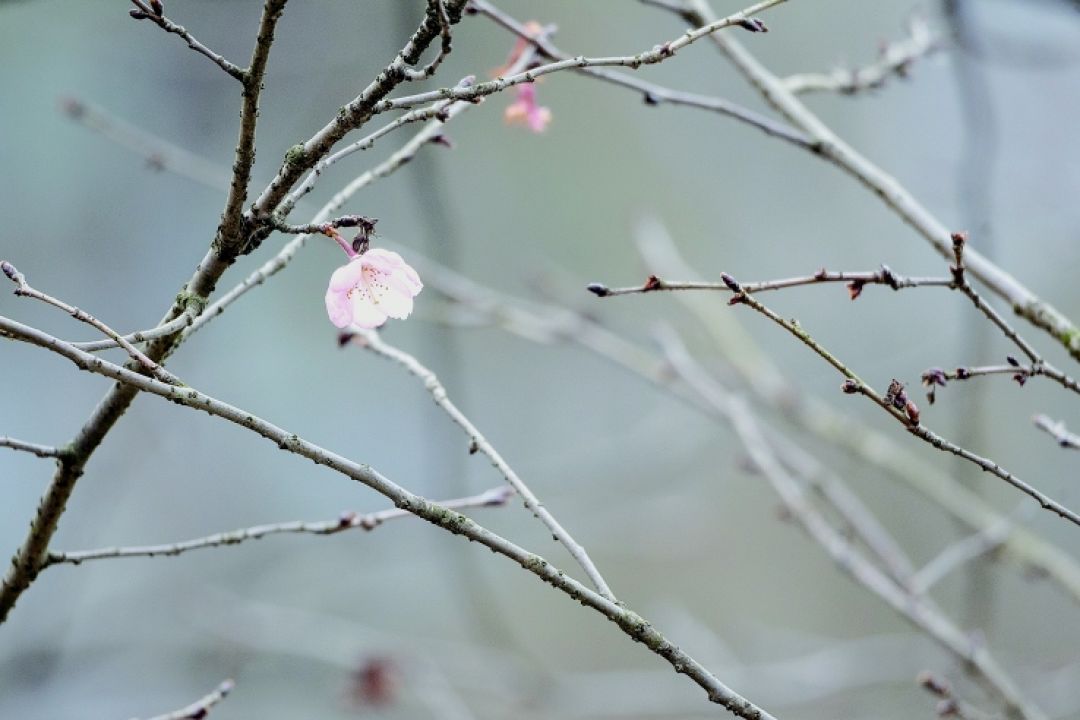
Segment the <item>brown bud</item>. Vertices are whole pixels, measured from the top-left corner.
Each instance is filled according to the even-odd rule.
[[[918,408],[912,400],[908,399],[904,407],[905,413],[909,421],[914,425],[918,425],[920,421],[920,413]]]

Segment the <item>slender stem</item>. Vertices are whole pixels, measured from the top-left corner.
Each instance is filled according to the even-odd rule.
[[[577,601],[599,612],[621,628],[623,632],[671,664],[677,673],[684,674],[706,691],[709,700],[748,720],[773,720],[773,716],[731,690],[703,666],[670,641],[639,614],[607,598],[567,575],[549,562],[485,528],[466,516],[410,492],[390,480],[368,465],[355,462],[312,443],[249,412],[218,400],[190,387],[178,388],[106,361],[100,357],[77,349],[61,340],[39,330],[0,316],[0,334],[44,348],[67,358],[82,370],[106,376],[138,390],[160,396],[175,403],[212,414],[248,429],[273,442],[281,449],[330,468],[373,489],[392,501],[394,505],[452,533],[476,542],[510,559],[545,582]]]
[[[784,319],[750,295],[742,292],[735,280],[729,277],[738,304],[745,304],[782,327],[834,367],[849,380],[844,386],[845,392],[862,394],[868,397],[905,426],[910,433],[942,451],[951,453],[972,463],[1010,484],[1038,502],[1040,506],[1079,526],[1080,515],[1022,480],[993,461],[978,455],[949,441],[920,424],[917,417],[898,408],[897,403],[879,394],[819,343],[795,321]]]
[[[225,699],[236,685],[232,679],[224,681],[211,692],[193,703],[178,710],[149,718],[149,720],[201,720],[209,715],[211,709]]]
[[[55,447],[34,443],[27,442],[6,436],[0,436],[0,447],[5,447],[14,450],[29,453],[41,458],[56,458],[60,457],[62,453],[61,449]]]
[[[163,15],[158,15],[145,0],[131,0],[143,13],[142,17],[133,15],[137,19],[148,19],[152,21],[168,33],[175,34],[182,38],[192,50],[207,57],[233,78],[243,83],[247,76],[243,69],[227,60],[221,55],[213,51],[199,41],[183,27],[170,20]]]
[[[122,336],[123,340],[133,344],[146,342],[175,334],[191,324],[194,318],[193,313],[185,312],[178,317],[168,322],[151,329],[139,331]],[[77,342],[70,343],[75,347],[85,351],[92,352],[114,348],[120,346],[117,340],[101,340],[99,341]]]
[[[65,563],[77,565],[90,560],[140,557],[177,556],[193,550],[216,547],[230,546],[276,534],[300,534],[331,535],[358,528],[368,532],[388,521],[414,515],[400,509],[395,508],[366,514],[344,513],[337,519],[312,522],[297,521],[259,525],[174,543],[144,546],[132,546],[110,547],[77,551],[55,551],[48,554],[44,567]],[[512,488],[498,487],[473,496],[438,501],[442,507],[456,509],[505,505],[513,494]]]
[[[742,284],[747,292],[762,292],[815,284],[844,282],[848,284],[852,299],[858,295],[862,286],[869,284],[886,285],[895,290],[928,286],[951,287],[953,280],[947,277],[905,277],[896,275],[886,266],[882,266],[882,270],[875,272],[831,272],[823,269],[812,275]],[[589,291],[601,298],[658,291],[703,290],[731,292],[730,287],[723,282],[687,281],[669,281],[651,275],[641,286],[610,288],[597,282],[588,286]]]
[[[555,518],[528,486],[480,431],[457,407],[449,398],[446,390],[434,373],[410,354],[385,342],[377,332],[369,331],[355,336],[354,340],[363,347],[402,366],[422,383],[435,402],[469,437],[471,452],[482,452],[522,498],[526,507],[550,530],[555,538],[565,546],[570,554],[582,568],[599,593],[609,600],[616,601],[615,596],[586,551]]]
[[[769,135],[808,149],[812,147],[809,137],[790,126],[725,99],[670,89],[628,74],[597,67],[576,68],[581,74],[619,86],[641,92],[647,105],[667,104],[692,107],[717,113],[732,118],[756,128]],[[533,33],[524,25],[486,0],[472,0],[471,6],[497,24],[532,44],[542,56],[555,60],[566,60],[571,57],[553,44],[546,35]]]
[[[285,199],[278,210],[278,214],[287,215],[301,198],[311,192],[323,172],[332,165],[357,152],[371,149],[377,140],[399,128],[407,124],[425,121],[435,118],[445,121],[449,117],[448,108],[455,103],[451,101],[441,101],[428,107],[415,110],[401,116],[366,136],[346,146],[316,163],[309,173]],[[459,86],[466,87],[473,82],[471,76],[460,81]]]
[[[637,69],[644,65],[660,63],[672,57],[683,48],[722,29],[740,24],[755,14],[782,3],[787,0],[764,0],[743,10],[707,24],[703,27],[688,31],[678,37],[635,55],[588,58],[583,56],[572,57],[531,68],[522,72],[464,88],[444,88],[415,95],[383,100],[374,106],[374,112],[381,112],[407,108],[440,100],[475,100],[523,83],[530,83],[544,75],[573,69],[622,66]]]
[[[64,311],[79,321],[90,325],[110,338],[127,352],[129,356],[160,379],[171,384],[181,384],[179,379],[159,365],[106,324],[87,312],[40,291],[30,286],[22,273],[9,262],[3,260],[0,264],[0,270],[16,284],[15,295],[36,299]]]
[[[910,622],[971,667],[977,675],[1005,703],[1011,717],[1040,720],[1046,717],[1040,709],[1023,695],[1017,685],[984,647],[973,644],[965,633],[924,596],[912,594],[859,554],[847,538],[837,531],[808,500],[798,482],[787,473],[771,447],[765,432],[745,400],[728,392],[701,370],[680,346],[668,344],[667,358],[678,373],[730,423],[757,469],[767,478],[791,515],[799,524],[829,555],[836,565],[858,583],[875,594]]]

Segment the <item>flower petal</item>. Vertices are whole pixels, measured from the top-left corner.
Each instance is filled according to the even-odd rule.
[[[351,324],[363,329],[375,329],[385,323],[389,316],[377,304],[373,302],[370,295],[358,288],[351,295],[350,303],[351,315]]]
[[[396,319],[404,319],[408,317],[413,310],[414,302],[411,294],[392,289],[387,292],[378,300],[377,305],[379,310]]]
[[[364,265],[360,260],[365,256],[357,256],[348,263],[334,271],[331,277],[329,287],[329,291],[346,292],[360,282]]]

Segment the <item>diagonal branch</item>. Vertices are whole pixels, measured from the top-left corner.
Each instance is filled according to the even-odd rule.
[[[703,666],[669,640],[639,614],[609,599],[570,577],[540,556],[530,552],[482,526],[466,516],[410,492],[379,473],[369,465],[358,463],[312,443],[245,410],[225,403],[190,387],[178,388],[106,361],[39,330],[0,316],[0,335],[41,347],[66,358],[83,370],[111,378],[125,385],[222,418],[247,429],[273,442],[281,449],[325,466],[365,485],[392,501],[394,505],[456,535],[460,535],[512,560],[543,581],[584,605],[604,615],[635,641],[640,642],[706,691],[709,700],[748,720],[774,720],[773,716],[730,689]]]
[[[35,289],[29,285],[23,274],[9,262],[3,260],[0,264],[0,271],[16,284],[15,295],[36,299],[64,311],[77,320],[90,325],[109,337],[115,343],[126,351],[131,358],[159,379],[172,384],[181,384],[179,379],[159,365],[106,324],[85,311]]]
[[[186,42],[189,48],[207,57],[233,78],[243,83],[246,81],[246,74],[244,70],[210,49],[198,40],[182,26],[175,23],[163,15],[160,2],[137,0],[131,1],[138,8],[130,11],[131,17],[137,20],[149,19],[159,26],[165,32],[177,35]]]
[[[866,383],[834,355],[818,342],[795,321],[785,319],[764,305],[751,295],[744,292],[736,280],[725,274],[725,278],[735,295],[730,302],[734,304],[745,304],[774,322],[811,349],[846,378],[843,388],[846,393],[865,395],[907,428],[910,433],[940,450],[951,453],[968,461],[1003,480],[1038,502],[1040,506],[1079,526],[1080,515],[1019,478],[993,461],[978,455],[947,440],[919,423],[917,408],[904,397],[902,384],[894,380],[888,392],[884,397]]]
[[[614,595],[586,551],[555,518],[488,440],[448,397],[448,393],[435,374],[407,352],[386,343],[376,332],[370,331],[355,335],[353,339],[362,347],[399,364],[420,381],[431,395],[435,403],[466,433],[470,441],[470,452],[482,452],[504,477],[508,483],[522,498],[526,507],[550,530],[555,538],[565,546],[570,554],[582,568],[599,593],[609,600],[616,601]]]

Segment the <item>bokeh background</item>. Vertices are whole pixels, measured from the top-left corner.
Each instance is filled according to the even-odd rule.
[[[125,718],[179,708],[230,676],[239,684],[215,718],[716,717],[702,692],[612,626],[506,561],[421,523],[404,519],[369,533],[282,537],[175,558],[114,560],[46,570],[0,630],[0,718]],[[930,718],[934,702],[913,680],[925,668],[960,682],[974,702],[993,709],[952,659],[843,574],[779,512],[776,496],[747,466],[729,431],[662,392],[572,345],[537,345],[490,327],[447,327],[444,303],[427,291],[411,321],[390,323],[384,335],[438,371],[453,397],[591,553],[618,594],[734,687],[782,717]],[[732,121],[691,109],[645,106],[636,94],[563,73],[538,86],[555,119],[542,136],[502,123],[509,96],[493,97],[447,126],[454,149],[428,148],[404,170],[366,189],[346,209],[376,217],[385,237],[500,291],[584,310],[645,345],[660,322],[677,326],[702,362],[719,369],[719,351],[674,297],[653,295],[598,301],[583,291],[587,281],[634,285],[646,276],[633,236],[643,217],[659,219],[701,275],[760,279],[886,264],[903,274],[942,274],[944,261],[872,196],[833,167]],[[132,22],[123,2],[0,1],[0,251],[38,287],[80,305],[124,331],[153,326],[202,255],[218,221],[224,193],[164,171],[63,116],[59,98],[79,97],[224,167],[232,161],[239,93],[235,82],[152,24]],[[815,96],[807,101],[835,130],[907,185],[930,209],[1072,317],[1080,316],[1077,108],[1080,95],[1080,16],[1069,2],[966,2],[965,46],[931,56],[880,91],[855,97]],[[328,275],[343,259],[329,241],[310,243],[288,270],[253,292],[181,348],[169,366],[190,384],[365,463],[429,498],[453,497],[497,485],[500,478],[402,369],[357,349],[339,350],[321,301]],[[264,522],[323,518],[386,507],[376,494],[228,423],[141,396],[89,464],[55,539],[58,549],[166,542]],[[271,59],[258,134],[257,189],[272,177],[286,149],[318,129],[390,59],[423,11],[423,1],[290,3]],[[973,329],[981,321],[964,298],[933,290],[897,294],[870,287],[856,304],[838,287],[792,291],[770,298],[877,385],[897,376],[913,385],[926,367],[1001,362],[1008,346]],[[1048,584],[986,559],[944,581],[934,594],[1054,717],[1080,717],[1080,626],[1075,603]],[[923,421],[999,460],[1066,504],[1080,504],[1076,461],[1030,426],[1033,411],[1080,423],[1075,403],[1051,384],[994,378],[946,388]],[[865,62],[919,9],[946,41],[953,29],[937,3],[792,2],[767,14],[770,34],[740,37],[780,74]],[[0,342],[0,434],[60,445],[75,433],[109,383],[38,349]],[[570,52],[597,55],[634,53],[680,34],[683,24],[658,10],[623,0],[506,1],[500,5],[520,18],[558,23],[557,43]],[[800,387],[897,436],[913,453],[967,479],[1003,511],[1021,502],[1019,494],[909,439],[882,413],[839,393],[837,375],[772,325],[743,312],[745,327]],[[931,504],[830,447],[813,448],[853,485],[918,560],[928,560],[963,532]],[[166,10],[207,44],[242,64],[249,53],[260,3],[172,0]],[[14,552],[52,471],[49,461],[0,452],[0,552]],[[704,42],[641,74],[662,83],[764,107],[732,69]],[[513,41],[483,18],[464,20],[439,85],[501,65]],[[540,525],[517,505],[475,512],[480,521],[571,569]],[[91,339],[87,329],[48,307],[2,294],[0,313],[74,339]],[[404,142],[407,130],[335,167],[313,193],[319,201]],[[1078,530],[1048,513],[1026,513],[1022,522],[1075,554]],[[276,235],[222,279],[230,288],[286,241]],[[1075,365],[1029,328],[1050,359],[1069,370]]]

